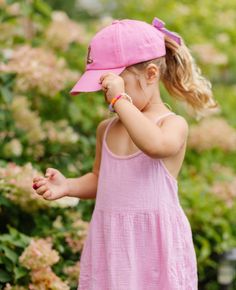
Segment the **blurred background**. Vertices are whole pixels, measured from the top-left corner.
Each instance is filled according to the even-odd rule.
[[[194,1],[154,0],[126,1],[96,0],[28,0],[22,1],[0,0],[0,233],[0,288],[6,290],[41,289],[76,289],[79,272],[79,259],[94,206],[95,200],[85,200],[78,202],[77,198],[64,198],[57,201],[46,201],[35,194],[32,188],[32,178],[37,175],[44,175],[47,168],[52,167],[59,170],[67,177],[78,177],[91,171],[95,155],[96,127],[102,119],[112,116],[108,109],[101,92],[82,94],[78,96],[70,96],[69,91],[84,70],[88,44],[93,35],[101,28],[111,23],[113,19],[127,18],[143,20],[150,24],[155,16],[165,21],[167,28],[181,34],[203,73],[212,83],[214,96],[220,106],[219,112],[198,120],[188,115],[183,104],[170,97],[163,87],[161,87],[162,97],[173,109],[176,113],[184,116],[189,121],[190,131],[186,156],[179,178],[179,195],[182,206],[191,223],[195,248],[197,253],[200,290],[236,289],[235,275],[236,219],[236,120],[235,116],[236,102],[236,59],[235,55],[236,39],[236,2],[231,0],[198,0]]]

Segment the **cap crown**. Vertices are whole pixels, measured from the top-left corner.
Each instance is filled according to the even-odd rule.
[[[162,56],[166,54],[164,35],[161,31],[157,30],[154,26],[143,21],[126,19],[114,20],[111,25],[107,26],[99,31],[92,39],[88,48],[86,70],[112,69],[127,66],[154,58]]]

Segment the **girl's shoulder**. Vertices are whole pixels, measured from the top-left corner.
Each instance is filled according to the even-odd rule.
[[[162,126],[168,124],[172,124],[174,125],[179,124],[181,126],[185,127],[186,129],[190,126],[189,125],[186,119],[181,115],[175,113],[171,114],[167,113],[165,117],[165,115],[164,113],[163,118],[159,118],[161,119],[157,121],[160,121],[160,125]],[[172,113],[171,111],[170,113]]]
[[[108,124],[118,117],[115,116],[113,117],[107,118],[102,120],[98,123],[97,128],[99,130],[105,130]]]
[[[103,136],[107,127],[110,122],[116,118],[117,118],[116,116],[114,117],[112,117],[104,119],[98,123],[98,125],[96,131],[97,136],[101,141],[103,138]]]

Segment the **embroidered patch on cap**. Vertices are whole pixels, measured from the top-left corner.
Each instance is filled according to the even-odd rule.
[[[87,59],[87,64],[91,64],[93,61],[93,60],[90,56],[91,48],[90,44],[88,48]]]

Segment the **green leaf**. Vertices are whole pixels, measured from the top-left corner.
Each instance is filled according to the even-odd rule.
[[[30,242],[30,237],[29,237],[26,235],[17,231],[17,230],[9,225],[8,224],[8,228],[11,236],[14,237],[14,241],[12,240],[13,243],[18,246],[23,247],[27,246]]]
[[[1,246],[1,247],[5,254],[8,259],[14,263],[16,263],[18,260],[18,255],[13,251],[7,247],[5,246]]]
[[[8,199],[3,196],[0,196],[0,205],[4,206],[9,207],[12,205],[9,201]]]
[[[1,257],[1,262],[4,266],[4,267],[7,271],[11,273],[13,269],[13,264],[5,255]]]
[[[10,274],[5,271],[0,269],[0,282],[7,282],[11,280],[11,278]]]
[[[13,271],[14,271],[15,276],[15,280],[17,280],[27,275],[28,273],[28,272],[25,268],[21,267],[14,267]]]
[[[10,91],[10,90],[3,86],[0,87],[0,92],[4,101],[7,103],[11,103],[12,99],[13,99],[12,94]]]
[[[44,16],[46,16],[50,18],[51,12],[50,6],[48,5],[43,1],[39,0],[35,0],[33,3],[35,10]]]

